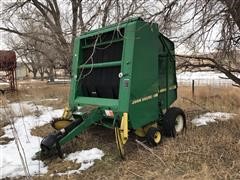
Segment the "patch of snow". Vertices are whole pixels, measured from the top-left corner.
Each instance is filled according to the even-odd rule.
[[[27,84],[34,83],[42,83],[42,84],[46,83],[46,81],[42,81],[39,79],[20,79],[22,80],[18,80],[18,85],[23,85],[23,86]]]
[[[35,79],[31,79],[28,81],[33,82],[39,82],[41,80]]]
[[[45,99],[40,100],[42,101],[56,101],[60,99],[57,98],[47,98]]]
[[[21,142],[26,157],[26,161],[31,175],[38,174],[47,173],[47,166],[44,166],[43,162],[38,160],[32,160],[36,152],[40,151],[40,143],[42,138],[31,135],[31,131],[34,127],[43,125],[49,122],[54,117],[58,117],[63,113],[63,109],[54,110],[50,107],[38,106],[38,108],[43,114],[38,117],[33,116],[17,117],[14,118],[14,124],[17,132],[17,136],[18,136]],[[16,146],[15,141],[11,141],[5,145],[0,145],[1,150],[0,163],[0,178],[9,177],[13,177],[22,175],[23,177],[25,174],[22,165],[19,153]],[[13,138],[13,133],[12,129],[10,125],[4,127],[5,135],[6,137]],[[32,103],[28,102],[23,102],[20,104],[29,110],[32,110],[37,107]],[[20,113],[20,105],[16,103],[8,104],[15,112]],[[23,153],[22,149],[20,153]]]
[[[61,81],[66,82],[70,82],[70,79],[54,79],[55,82],[60,82],[58,81],[63,82]]]
[[[72,80],[70,79],[54,79],[53,83],[54,82],[70,82]],[[50,79],[46,82],[51,82]]]
[[[20,150],[21,154],[25,154],[28,167],[30,175],[43,174],[47,173],[48,167],[44,165],[42,161],[32,159],[35,155],[36,152],[40,151],[40,143],[42,139],[41,137],[33,136],[31,134],[31,129],[32,129],[38,126],[41,126],[51,121],[53,117],[58,117],[62,115],[64,109],[53,110],[53,107],[48,107],[36,105],[29,101],[25,101],[20,103],[11,103],[7,106],[17,114],[23,117],[14,117],[14,125],[18,136],[22,146],[24,150]],[[10,141],[9,143],[4,145],[0,145],[0,178],[23,176],[25,175],[23,167],[21,160],[15,141]],[[56,173],[60,176],[63,175],[67,175],[75,173],[79,173],[84,170],[88,169],[89,167],[93,166],[95,160],[97,159],[101,160],[104,155],[102,151],[96,148],[88,150],[84,150],[75,152],[68,155],[65,160],[73,161],[77,163],[81,163],[81,167],[76,170],[69,170],[63,173]],[[34,116],[23,116],[21,108],[25,108],[30,111],[34,111],[38,110],[42,113],[39,117]],[[12,138],[14,137],[12,129],[10,125],[4,127],[5,135],[1,137],[7,137]],[[0,112],[4,112],[6,113],[4,109],[0,107]]]
[[[221,121],[225,121],[230,119],[237,114],[232,113],[218,112],[212,112],[214,113],[209,112],[207,113],[206,113],[202,115],[199,116],[201,117],[198,117],[194,118],[191,122],[197,126],[201,126],[206,125],[211,122],[215,122],[220,120]]]
[[[72,174],[78,174],[82,173],[78,170],[69,170],[63,173],[60,173],[50,174],[51,177],[56,176],[54,175],[61,176],[68,176]]]
[[[92,166],[94,164],[94,160],[98,159],[101,160],[101,159],[104,155],[103,151],[97,148],[92,148],[94,149],[78,151],[70,154],[66,157],[66,160],[73,161],[75,161],[77,163],[81,163],[81,166],[79,170],[85,170]]]
[[[0,85],[9,85],[9,83],[5,82],[0,82]]]
[[[101,159],[104,155],[103,151],[97,148],[91,148],[93,149],[79,151],[69,154],[65,159],[65,160],[72,161],[77,163],[81,163],[81,165],[79,169],[75,170],[69,170],[63,173],[58,173],[50,175],[52,176],[56,175],[60,176],[74,174],[80,174],[81,172],[82,171],[87,169],[94,165],[94,161],[98,159],[98,160],[102,160]]]

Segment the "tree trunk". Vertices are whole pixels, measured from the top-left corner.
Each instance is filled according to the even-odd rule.
[[[44,72],[40,72],[41,81],[45,80],[44,79]]]
[[[49,74],[48,73],[49,79],[50,82],[54,82],[54,72],[53,67],[50,67]]]
[[[37,70],[35,69],[33,69],[32,73],[33,71],[33,79],[36,79],[37,77]]]
[[[239,14],[240,6],[240,1],[238,0],[221,0],[227,7],[229,12],[234,20],[236,24],[237,25],[239,30],[240,30],[240,18]]]

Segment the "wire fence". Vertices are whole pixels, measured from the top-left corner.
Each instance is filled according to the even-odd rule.
[[[182,79],[178,79],[178,85],[181,86],[209,86],[226,87],[232,86],[234,84],[232,80],[224,79],[194,79],[196,80],[188,79],[190,80]]]
[[[182,73],[178,73],[177,76],[178,85],[181,86],[208,86],[225,87],[233,86],[234,82],[226,77],[223,73],[211,72],[186,72]],[[236,76],[240,78],[240,75],[239,74]]]

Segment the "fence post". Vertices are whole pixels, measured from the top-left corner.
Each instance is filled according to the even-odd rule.
[[[195,96],[195,93],[194,95],[195,91],[195,82],[196,81],[192,80],[192,95],[193,99]]]

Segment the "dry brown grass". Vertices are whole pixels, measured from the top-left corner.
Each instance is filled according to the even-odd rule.
[[[226,88],[200,87],[196,87],[195,92],[195,98],[192,100],[190,87],[180,87],[178,93],[179,97],[175,105],[183,108],[188,114],[187,124],[188,128],[186,133],[175,138],[176,139],[163,138],[162,144],[152,149],[154,155],[135,142],[135,136],[131,135],[126,147],[127,159],[123,161],[119,158],[115,143],[114,131],[108,130],[101,127],[93,127],[72,142],[66,144],[63,148],[65,153],[75,152],[77,150],[87,149],[95,147],[103,150],[105,154],[102,161],[96,161],[94,166],[80,174],[59,177],[58,175],[50,176],[50,174],[56,174],[56,172],[64,172],[68,169],[76,169],[81,165],[67,161],[63,161],[56,156],[44,161],[48,166],[49,170],[47,174],[43,176],[35,176],[34,179],[124,179],[197,179],[240,179],[240,118],[238,114],[234,119],[227,121],[209,124],[208,126],[196,127],[190,123],[193,116],[200,112],[206,111],[206,109],[210,111],[218,111],[240,113],[240,89],[232,87]],[[36,102],[44,102],[39,100],[43,98],[60,98],[62,102],[58,105],[62,107],[67,103],[68,89],[67,85],[50,85],[42,84],[40,93],[34,92],[39,88],[34,86],[29,89],[22,89],[20,93],[22,99],[27,93],[30,100],[37,99]],[[35,135],[44,136],[53,130],[48,124],[43,126],[35,128],[31,133]],[[156,156],[162,159],[163,164]],[[193,111],[196,113],[189,115]]]
[[[240,88],[234,87],[223,87],[202,86],[198,87],[195,87],[195,94],[194,98],[192,95],[192,91],[190,87],[179,87],[178,90],[178,99],[175,104],[180,107],[187,110],[191,110],[195,108],[201,109],[200,107],[195,104],[197,104],[209,111],[218,111],[225,112],[240,113]],[[189,100],[195,101],[192,103]]]
[[[10,93],[6,95],[8,100],[12,102],[27,101],[32,101],[36,104],[54,107],[55,108],[62,108],[67,105],[68,101],[69,91],[69,85],[67,84],[48,84],[45,82],[39,81],[35,81],[33,82],[29,82],[21,83],[19,84],[17,93]]]
[[[54,157],[50,160],[44,161],[49,165],[49,170],[48,174],[40,178],[41,179],[87,179],[240,179],[240,134],[239,130],[240,126],[240,119],[238,118],[228,121],[215,123],[202,127],[195,127],[188,120],[188,130],[185,135],[181,135],[174,139],[164,138],[162,144],[152,149],[155,155],[154,155],[136,143],[133,135],[126,145],[126,150],[127,156],[125,161],[122,161],[117,154],[113,131],[109,130],[106,132],[104,128],[96,127],[91,129],[78,139],[63,148],[66,153],[73,152],[77,150],[86,149],[94,147],[98,147],[104,151],[105,155],[102,161],[97,161],[95,165],[88,170],[83,172],[80,174],[61,177],[57,176],[51,177],[49,175],[55,172],[64,172],[69,166],[69,162],[61,161],[58,157]],[[160,157],[165,162],[163,164],[156,156]],[[79,168],[74,166],[68,169]]]

